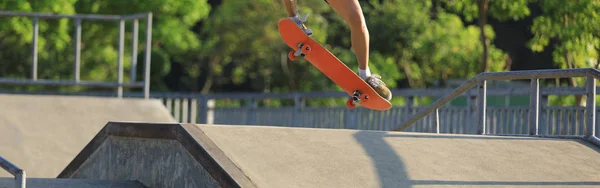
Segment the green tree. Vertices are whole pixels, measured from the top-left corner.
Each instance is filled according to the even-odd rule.
[[[2,17],[0,23],[0,76],[11,78],[31,78],[33,29],[33,22],[30,18],[22,17]],[[69,48],[70,37],[68,31],[70,31],[70,26],[68,21],[64,19],[58,20],[39,20],[38,54],[38,78],[45,79],[68,78],[71,66],[59,63],[68,60],[68,54],[72,52]],[[54,0],[29,2],[24,0],[14,0],[0,2],[0,10],[6,10],[24,12],[55,12],[74,13],[73,0]],[[17,87],[17,89],[28,89],[23,87]]]
[[[582,0],[580,1],[540,1],[538,4],[543,11],[542,15],[535,18],[532,25],[531,30],[534,36],[529,42],[529,46],[533,51],[540,52],[548,49],[552,49],[554,63],[560,67],[568,69],[575,68],[598,67],[598,59],[600,48],[600,27],[595,23],[600,23],[600,2],[593,0]],[[577,87],[579,85],[583,83],[585,79],[570,78],[570,85]],[[577,104],[584,105],[583,96],[577,96],[576,99]],[[548,48],[552,40],[555,41],[555,45]]]
[[[409,0],[388,0],[384,1],[372,0],[366,10],[369,27],[372,31],[372,50],[389,58],[401,69],[412,87],[422,87],[431,86],[434,82],[451,78],[463,78],[472,76],[476,74],[477,62],[482,50],[481,46],[476,45],[479,34],[476,26],[466,26],[457,15],[448,12],[434,5],[429,1]],[[504,53],[496,48],[491,48],[491,60],[493,64],[492,70],[502,70],[504,63]],[[490,28],[486,28],[489,34],[493,38],[494,34]],[[392,70],[396,67],[388,67]]]
[[[200,90],[204,93],[210,92],[213,82],[241,85],[250,82],[252,90],[265,91],[297,91],[309,89],[320,89],[324,87],[313,87],[309,86],[327,78],[317,78],[319,72],[301,59],[297,62],[288,63],[287,59],[282,58],[282,54],[286,55],[289,49],[282,41],[277,26],[277,20],[287,17],[281,1],[262,0],[254,1],[223,0],[220,6],[216,8],[214,12],[201,31],[201,35],[206,39],[204,48],[199,52],[199,62],[207,62],[197,66],[201,69],[206,69],[204,77],[208,80]],[[315,32],[316,39],[322,41],[327,37],[325,30],[326,26],[323,17],[319,16],[319,12],[326,11],[326,4],[320,1],[315,0],[311,1],[303,1],[297,5],[301,13],[311,13],[310,26]],[[309,82],[304,82],[300,80],[312,80]]]
[[[442,4],[446,5],[448,10],[461,14],[465,17],[466,21],[470,23],[474,19],[478,19],[478,25],[480,33],[479,35],[480,45],[482,46],[483,50],[480,62],[480,66],[478,66],[478,72],[485,72],[490,71],[490,53],[493,48],[491,44],[493,37],[490,36],[490,31],[491,29],[487,22],[488,17],[490,16],[501,21],[505,21],[510,19],[514,20],[518,20],[530,15],[530,11],[527,5],[536,0],[513,0],[509,1],[499,0],[494,1],[492,0],[439,0]]]
[[[120,15],[151,12],[154,14],[152,39],[153,55],[157,61],[153,61],[153,77],[158,78],[162,77],[167,72],[156,68],[167,68],[172,61],[188,62],[186,58],[200,48],[200,40],[192,28],[197,22],[207,17],[210,7],[205,0],[170,1],[166,0],[136,0],[132,1],[104,0],[93,1],[89,0],[59,0],[37,1],[13,0],[0,3],[0,9],[21,12],[34,12],[64,14],[105,14]],[[91,20],[82,20],[81,79],[107,81],[116,80],[118,44],[118,22]],[[65,19],[40,19],[39,25],[38,64],[39,79],[72,79],[75,20]],[[30,74],[31,61],[32,29],[32,19],[24,17],[14,17],[0,23],[0,61],[0,74],[4,77],[24,78]],[[131,53],[131,21],[126,24],[125,53],[125,71],[129,72]],[[140,23],[140,45],[139,52],[143,51],[145,24],[143,19]],[[161,80],[155,78],[150,85],[162,85]],[[132,78],[125,74],[125,81]],[[143,62],[144,58],[138,58],[138,62]],[[137,75],[144,75],[140,71]]]

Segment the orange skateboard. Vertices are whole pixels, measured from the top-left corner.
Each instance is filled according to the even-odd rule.
[[[353,71],[329,51],[307,35],[292,21],[286,18],[279,19],[278,28],[283,40],[293,50],[288,53],[288,58],[293,61],[302,56],[306,59],[335,83],[343,89],[351,97],[347,100],[346,105],[350,109],[355,107],[357,103],[367,108],[375,110],[386,110],[391,108],[391,103],[382,97],[369,85]]]

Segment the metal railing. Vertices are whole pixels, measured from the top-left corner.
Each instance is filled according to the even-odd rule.
[[[324,106],[307,106],[306,101],[322,98],[336,98],[341,101],[348,95],[343,92],[274,93],[223,93],[202,95],[189,93],[152,93],[152,98],[159,98],[177,121],[188,123],[261,125],[279,126],[339,128],[388,131],[393,129],[400,123],[415,115],[428,106],[417,106],[415,99],[422,97],[432,97],[436,99],[450,93],[453,89],[402,89],[393,91],[395,98],[405,98],[405,104],[401,106],[395,106],[386,111],[373,111],[360,107],[349,111],[343,106],[330,107]],[[583,135],[584,121],[580,120],[584,116],[585,108],[577,106],[566,107],[550,106],[549,101],[549,96],[576,95],[586,95],[585,87],[546,87],[540,89],[540,133],[550,135]],[[529,133],[527,125],[529,111],[527,101],[523,104],[511,104],[512,97],[516,97],[516,103],[522,103],[520,98],[529,94],[529,88],[489,88],[486,94],[502,101],[490,108],[486,108],[487,132],[494,134],[525,134]],[[469,90],[460,94],[462,104],[441,107],[438,114],[431,114],[425,118],[419,119],[414,126],[404,131],[461,134],[477,134],[475,118],[477,90]],[[280,99],[293,102],[284,106],[272,107],[255,105],[259,101],[267,101]],[[226,107],[213,105],[215,101],[242,101],[243,105]]]
[[[600,79],[600,71],[590,68],[584,68],[580,69],[541,70],[501,72],[488,72],[479,74],[470,80],[466,81],[452,92],[439,99],[429,106],[399,125],[396,131],[402,131],[420,119],[434,112],[437,119],[439,111],[438,109],[466,91],[476,86],[478,91],[477,100],[477,134],[486,134],[486,97],[487,93],[486,82],[490,80],[511,80],[530,79],[530,101],[528,119],[528,135],[538,136],[540,132],[539,118],[540,112],[540,93],[539,80],[550,78],[562,78],[583,77],[587,77],[585,89],[586,96],[585,119],[585,130],[584,137],[593,142],[600,145],[600,141],[597,137],[600,133],[600,128],[597,127],[596,120],[596,95],[597,91],[596,84],[596,79]],[[435,126],[439,131],[439,123]],[[434,121],[439,122],[439,120]]]
[[[15,176],[15,187],[18,188],[25,188],[26,186],[26,175],[25,171],[24,171],[8,161],[4,159],[4,158],[0,156],[0,166],[14,176]]]
[[[109,15],[87,14],[76,14],[70,15],[46,13],[34,13],[6,11],[0,11],[0,17],[28,17],[33,19],[33,23],[32,62],[31,75],[30,79],[16,79],[0,78],[0,84],[21,85],[43,85],[66,86],[89,86],[96,87],[117,88],[117,96],[122,97],[124,87],[139,88],[143,87],[145,99],[149,97],[151,40],[152,32],[152,13],[148,13],[128,15]],[[117,21],[119,25],[117,82],[110,82],[86,81],[80,79],[82,20],[100,20]],[[74,76],[72,80],[46,80],[38,78],[38,46],[39,24],[39,19],[62,19],[64,18],[76,20],[75,31],[73,34],[74,39],[74,63],[73,68],[74,72]],[[139,24],[139,19],[146,19],[146,32],[144,81],[140,82],[136,81],[137,53],[138,44]],[[132,36],[131,73],[130,71],[131,81],[128,83],[123,83],[124,61],[123,63],[124,53],[125,21],[133,21]]]

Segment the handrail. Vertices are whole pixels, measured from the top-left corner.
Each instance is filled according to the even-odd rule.
[[[588,113],[586,119],[587,131],[586,136],[596,137],[600,134],[595,122],[596,92],[597,89],[595,79],[600,79],[600,71],[592,68],[579,68],[577,69],[561,69],[539,70],[509,71],[511,72],[491,72],[481,73],[468,80],[448,94],[442,97],[421,111],[399,125],[394,131],[401,131],[410,126],[414,123],[441,107],[466,91],[478,85],[479,85],[478,115],[480,126],[479,134],[485,134],[485,118],[485,102],[486,88],[484,83],[488,80],[506,80],[531,79],[530,93],[531,97],[530,110],[530,126],[530,135],[537,135],[538,131],[539,99],[540,90],[539,89],[539,79],[548,78],[588,77],[586,87],[587,101],[586,110]]]
[[[15,176],[15,187],[20,188],[25,188],[26,186],[26,172],[19,168],[15,165],[6,160],[0,156],[0,166],[14,176]]]
[[[0,17],[28,17],[32,19],[32,23],[31,74],[30,78],[17,80],[13,79],[0,78],[0,84],[19,85],[52,85],[56,86],[65,85],[71,86],[108,87],[117,89],[117,97],[121,98],[125,87],[144,88],[144,97],[148,100],[150,89],[150,75],[152,28],[152,18],[153,16],[151,12],[126,15],[79,14],[64,14],[50,13],[28,12],[0,11]],[[118,22],[118,29],[117,82],[97,82],[86,80],[81,80],[80,72],[81,72],[81,43],[82,38],[81,34],[83,29],[82,20],[108,20]],[[72,80],[46,80],[38,79],[38,49],[39,23],[39,19],[61,19],[63,18],[74,19],[74,29],[73,36],[74,40],[73,69],[74,74]],[[143,19],[146,21],[146,29],[144,68],[144,72],[143,81],[136,81],[136,72],[138,64],[137,56],[138,56],[139,21]],[[130,20],[133,22],[131,34],[131,56],[130,65],[131,69],[130,76],[130,83],[124,83],[123,78],[124,78],[125,34],[126,27],[125,22]]]
[[[0,11],[0,17],[19,17],[23,16],[28,17],[33,17],[49,19],[60,19],[64,18],[77,19],[100,20],[124,20],[143,19],[148,17],[149,15],[145,13],[134,14],[128,15],[113,15],[91,14],[68,14],[46,13],[20,12],[10,11]]]

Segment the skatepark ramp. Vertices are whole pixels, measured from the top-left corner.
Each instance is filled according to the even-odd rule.
[[[77,96],[33,95],[20,95],[0,94],[0,156],[26,172],[28,178],[55,178],[64,167],[94,136],[109,121],[165,122],[176,122],[159,100],[153,100],[122,98],[87,97]],[[0,177],[15,177],[6,171],[0,170]]]
[[[600,146],[579,138],[567,139],[480,135],[460,135],[338,129],[300,128],[261,126],[220,125],[125,122],[108,122],[62,170],[55,181],[100,181],[130,183],[138,183],[146,187],[365,187],[579,187],[600,187]]]

